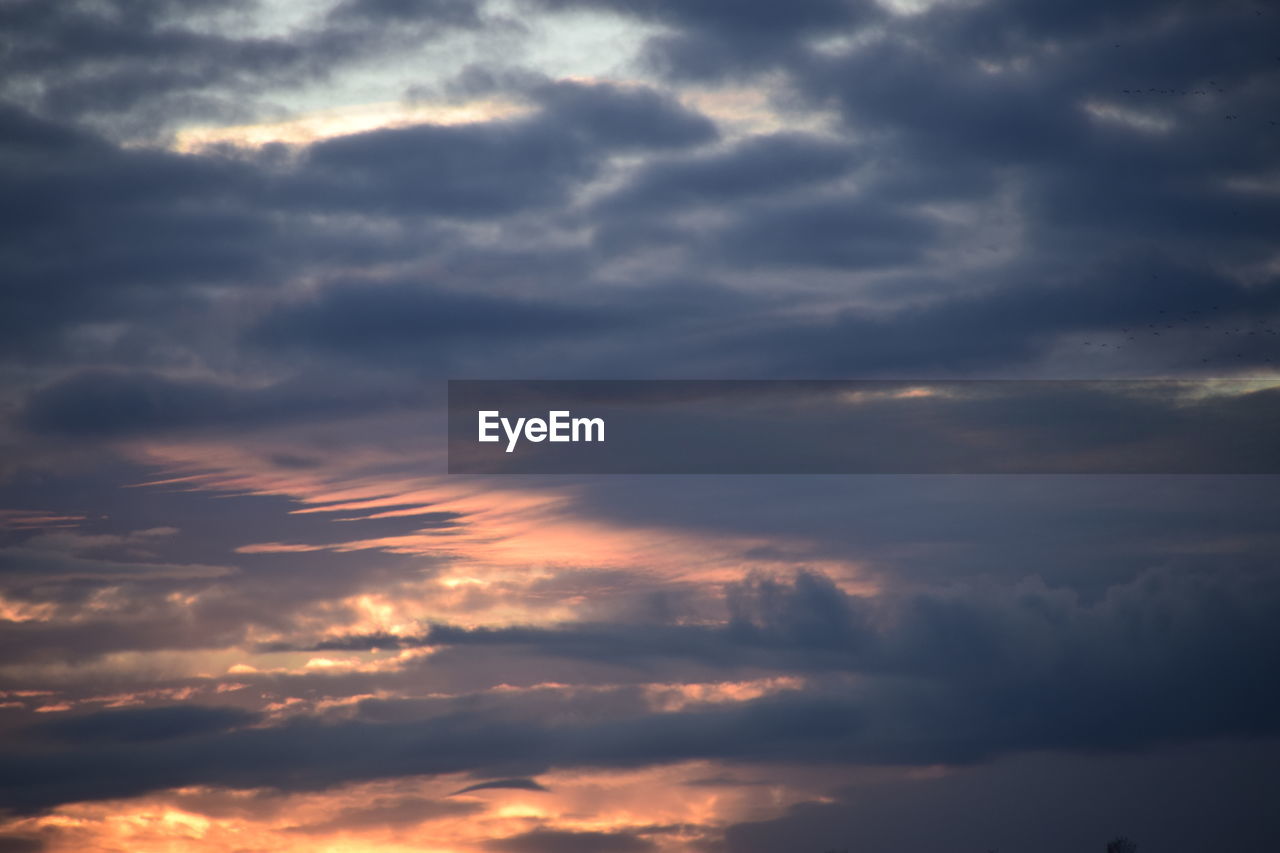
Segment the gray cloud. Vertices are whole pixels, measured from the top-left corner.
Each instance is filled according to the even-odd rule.
[[[327,820],[291,827],[289,831],[302,834],[326,834],[338,831],[357,831],[363,828],[395,826],[409,826],[431,820],[450,817],[463,817],[481,812],[482,808],[478,803],[450,802],[411,797],[383,797],[375,799],[369,806],[343,809]]]
[[[390,284],[337,286],[328,288],[309,301],[277,309],[250,332],[253,339],[264,346],[284,348],[299,346],[338,353],[347,357],[384,359],[401,354],[438,354],[448,346],[470,343],[491,346],[513,346],[540,339],[608,333],[627,322],[620,311],[569,304],[558,304],[429,288],[411,282]]]
[[[933,235],[931,224],[922,218],[886,209],[880,205],[870,205],[856,198],[837,198],[763,207],[748,211],[719,238],[719,253],[722,259],[737,266],[829,267],[845,270],[855,270],[902,264],[917,259]]]
[[[277,35],[234,34],[236,21],[269,13],[269,7],[249,0],[225,0],[203,5],[195,16],[189,6],[167,0],[112,0],[106,3],[71,2],[54,6],[32,0],[7,3],[2,11],[4,94],[24,102],[47,115],[100,121],[129,133],[164,131],[185,120],[253,117],[255,99],[266,87],[292,88],[324,79],[349,62],[436,39],[453,30],[477,28],[483,22],[475,3],[466,2],[403,3],[347,0],[294,33]]]
[[[274,393],[235,388],[211,382],[170,380],[154,374],[87,371],[37,391],[28,399],[23,419],[26,428],[41,433],[80,437],[111,436],[200,428],[214,428],[243,423],[261,423],[309,417],[327,408],[330,412],[351,405],[349,398],[323,403],[286,390],[275,389]]]
[[[11,835],[0,836],[0,850],[4,853],[40,853],[46,846],[43,840],[36,837]]]
[[[549,790],[533,779],[517,778],[513,779],[502,779],[476,783],[455,791],[451,796],[485,790],[520,790],[544,792]]]
[[[654,849],[653,843],[628,832],[565,831],[540,829],[517,835],[488,842],[485,848],[506,853],[640,853]]]
[[[1193,853],[1215,846],[1226,835],[1241,849],[1265,850],[1280,831],[1272,812],[1262,805],[1263,792],[1277,784],[1274,760],[1275,743],[1224,741],[1156,753],[1085,758],[1059,755],[1024,756],[930,778],[881,780],[850,785],[827,802],[803,802],[776,819],[741,822],[726,829],[722,848],[731,853],[763,853],[793,846],[817,850],[857,850],[880,853],[903,850],[940,851],[958,847],[1005,850],[1027,848],[1056,853],[1104,848],[1106,842],[1122,833],[1138,841],[1140,847],[1180,853]]]
[[[419,642],[436,648],[435,666],[445,665],[451,654],[478,645],[505,654],[562,656],[616,666],[660,667],[663,661],[687,660],[734,673],[762,671],[806,672],[819,679],[845,673],[860,676],[853,688],[834,681],[829,688],[770,697],[733,708],[604,720],[582,730],[582,740],[559,741],[545,760],[629,765],[643,755],[652,761],[710,758],[783,760],[820,757],[789,731],[824,742],[821,760],[894,764],[966,764],[1021,750],[1126,751],[1227,736],[1274,736],[1279,696],[1263,675],[1278,662],[1260,650],[1277,646],[1270,617],[1280,592],[1267,572],[1231,573],[1153,571],[1110,589],[1097,602],[1030,580],[1008,587],[973,582],[950,591],[931,590],[865,599],[849,597],[820,576],[802,574],[789,584],[761,577],[729,589],[729,620],[722,628],[642,624],[460,630],[439,625]],[[386,637],[368,641],[386,648]]]
[[[653,37],[645,46],[644,59],[657,70],[675,79],[706,79],[764,70],[794,60],[803,53],[804,40],[833,32],[846,32],[878,21],[884,14],[876,4],[859,0],[805,0],[781,7],[763,0],[732,2],[725,0],[700,0],[690,3],[668,0],[633,3],[620,0],[539,0],[540,4],[552,9],[579,8],[607,10],[670,26],[674,31]]]
[[[239,709],[182,705],[176,706],[108,711],[51,720],[28,729],[36,738],[49,738],[69,744],[89,744],[97,742],[115,742],[122,743],[164,741],[225,731],[259,722],[260,715]]]
[[[719,206],[729,201],[797,189],[835,178],[858,162],[856,150],[838,142],[796,133],[778,133],[748,139],[725,151],[677,159],[659,160],[646,165],[623,187],[597,204],[596,211],[614,215],[660,211],[668,213],[683,206],[703,205]]]

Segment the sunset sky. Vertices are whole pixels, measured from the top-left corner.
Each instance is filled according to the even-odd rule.
[[[465,476],[446,473],[447,379],[1246,379],[1234,417],[1275,410],[1280,356],[1280,12],[1261,0],[273,0],[0,0],[0,853],[963,853],[1097,853],[1125,834],[1145,853],[1273,853],[1280,848],[1280,480],[1271,475]]]

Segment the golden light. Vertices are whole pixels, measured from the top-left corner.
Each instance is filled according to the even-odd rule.
[[[497,120],[525,113],[529,108],[515,102],[492,99],[474,101],[462,104],[386,102],[352,105],[313,111],[280,121],[228,126],[215,125],[191,126],[177,132],[172,146],[182,153],[192,153],[217,145],[254,148],[269,144],[304,145],[328,138],[374,130],[403,127],[418,124],[453,125]]]

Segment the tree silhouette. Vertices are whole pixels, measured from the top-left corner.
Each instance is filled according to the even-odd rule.
[[[1126,837],[1119,837],[1108,843],[1106,849],[1107,853],[1135,853],[1137,847],[1136,843]]]

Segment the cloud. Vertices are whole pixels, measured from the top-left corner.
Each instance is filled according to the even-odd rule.
[[[683,148],[715,139],[715,126],[668,95],[640,87],[543,82],[537,89],[538,110],[529,118],[456,125],[421,124],[332,138],[299,149],[295,158],[231,151],[181,155],[149,148],[120,148],[91,133],[10,108],[0,111],[10,161],[27,165],[0,171],[0,184],[14,203],[8,216],[8,268],[14,284],[4,300],[5,347],[17,360],[183,367],[226,359],[244,320],[230,305],[323,268],[358,268],[377,259],[402,261],[448,248],[466,285],[505,268],[523,278],[542,264],[547,277],[584,276],[581,258],[559,249],[476,246],[421,223],[409,233],[384,225],[388,217],[429,217],[440,223],[491,219],[564,204],[616,154],[639,150]],[[446,315],[485,310],[501,313],[499,327],[510,330],[526,302],[524,327],[545,326],[544,336],[572,336],[587,310],[566,306],[539,309],[541,294],[502,307],[500,294],[465,294],[441,287],[437,301]],[[370,300],[401,298],[418,321],[429,307],[406,286],[368,291]],[[356,216],[356,226],[319,215]],[[213,298],[213,287],[231,299]]]
[[[222,119],[252,115],[263,91],[292,89],[329,78],[338,67],[443,37],[450,32],[475,28],[482,23],[474,3],[461,2],[404,3],[349,0],[287,33],[259,35],[251,24],[271,23],[270,7],[252,2],[224,0],[202,6],[198,13],[170,0],[113,0],[103,3],[72,2],[53,6],[32,0],[7,3],[2,13],[4,93],[48,115],[93,120],[128,133],[155,133],[193,119]]]
[[[227,731],[256,723],[261,715],[236,708],[180,705],[174,706],[107,711],[49,721],[32,727],[28,732],[38,738],[50,738],[67,744],[134,743],[169,740]]]
[[[547,119],[562,123],[582,134],[595,145],[621,149],[661,149],[684,148],[717,140],[718,132],[714,124],[704,116],[684,106],[669,93],[646,87],[625,87],[603,83],[587,84],[564,82],[549,82],[533,88],[533,96],[543,105]]]
[[[535,780],[524,778],[516,778],[514,779],[501,779],[477,783],[455,791],[451,796],[485,790],[502,789],[520,790],[542,792],[549,790]]]
[[[393,280],[405,280],[403,266],[425,267],[447,292],[462,289],[523,304],[571,300],[599,280],[633,283],[642,291],[720,271],[734,280],[721,302],[702,305],[697,330],[669,322],[637,334],[663,340],[671,359],[720,373],[785,375],[938,369],[998,371],[1012,364],[1063,358],[1062,337],[1084,332],[1128,337],[1134,324],[1181,311],[1171,334],[1144,337],[1101,365],[1258,366],[1277,359],[1271,342],[1227,326],[1276,313],[1265,262],[1277,209],[1269,193],[1241,188],[1273,167],[1274,151],[1228,128],[1209,101],[1264,121],[1259,97],[1273,71],[1252,23],[1231,13],[1171,14],[1167,30],[1115,46],[1096,29],[1156,17],[1159,8],[1075,17],[1064,56],[1048,50],[1045,34],[1068,22],[995,3],[961,10],[942,3],[919,15],[884,18],[875,36],[816,51],[804,39],[868,12],[821,1],[786,11],[707,5],[594,6],[677,27],[671,38],[773,39],[787,44],[788,110],[838,105],[844,138],[788,132],[745,138],[718,150],[716,125],[680,102],[680,88],[477,71],[486,89],[532,106],[523,116],[458,125],[420,124],[336,137],[292,151],[205,151],[184,156],[147,148],[121,148],[80,128],[9,108],[4,116],[11,155],[30,165],[1,178],[22,215],[11,217],[12,287],[5,306],[10,353],[23,360],[63,359],[125,365],[217,366],[258,305],[238,315],[229,305],[324,270],[390,266]],[[614,352],[593,330],[552,324],[556,341],[578,342],[579,372],[606,363],[618,374],[638,370],[635,345]],[[341,6],[332,21],[441,18],[468,27],[463,8],[446,4]],[[1172,62],[1199,31],[1249,36],[1247,54],[1228,68],[1215,50],[1186,70]],[[801,320],[767,297],[791,280],[809,288],[831,319]],[[1171,92],[1177,84],[1211,93],[1124,102],[1119,74],[1142,74]],[[1114,102],[1119,110],[1169,117],[1173,129],[1158,134],[1100,118],[1089,104]],[[594,288],[592,309],[633,311],[633,293]],[[131,8],[145,28],[173,19],[176,10],[143,4]],[[750,324],[733,315],[747,277],[758,305]],[[62,27],[57,15],[20,4],[27,26]],[[1190,316],[1222,302],[1212,338]],[[120,9],[83,25],[124,31]],[[1008,58],[1025,49],[1021,72],[1007,72]],[[53,250],[71,238],[75,252]]]
[[[263,319],[250,336],[264,346],[278,348],[301,346],[355,358],[375,358],[417,353],[441,354],[458,345],[513,346],[541,339],[606,333],[625,325],[621,313],[610,309],[453,291],[407,282],[361,286],[357,284],[331,286],[308,301],[281,307]]]
[[[453,126],[426,125],[368,132],[318,142],[308,150],[305,165],[285,191],[294,206],[375,214],[413,214],[484,218],[566,202],[572,185],[591,176],[596,166],[595,151],[550,124],[539,122],[503,122]]]
[[[422,3],[411,0],[343,0],[326,13],[329,20],[355,20],[364,23],[393,24],[400,26],[410,23],[427,23],[439,26],[473,27],[479,25],[482,19],[476,4],[465,0],[428,0]]]
[[[154,373],[88,370],[34,391],[27,399],[21,418],[22,425],[33,432],[76,438],[111,438],[181,431],[220,429],[232,426],[258,426],[350,412],[357,405],[385,405],[394,398],[385,390],[372,389],[354,398],[346,392],[320,388],[307,381],[282,383],[264,388],[243,388],[210,381],[171,379]]]
[[[428,821],[451,817],[464,817],[477,814],[483,809],[479,804],[462,802],[450,802],[413,797],[383,797],[375,800],[368,806],[343,809],[329,819],[292,827],[290,832],[312,835],[321,835],[341,831],[353,832],[366,828],[394,826],[410,826]]]
[[[530,118],[447,126],[429,124],[364,132],[315,143],[284,193],[296,204],[331,209],[356,209],[367,213],[430,214],[468,218],[490,217],[567,202],[575,185],[593,176],[609,152],[690,147],[716,139],[716,129],[708,119],[680,105],[673,97],[648,88],[547,81],[532,91],[541,108]]]
[[[746,139],[726,150],[684,158],[656,160],[642,166],[622,188],[597,202],[596,211],[611,215],[635,215],[641,213],[670,213],[682,207],[697,206],[718,206],[743,199],[803,188],[837,177],[857,163],[856,148],[820,137],[791,132],[781,132]]]
[[[1051,755],[1022,756],[964,770],[858,783],[836,790],[828,802],[803,802],[775,818],[745,821],[726,828],[722,848],[731,853],[765,853],[789,846],[818,850],[859,850],[876,853],[904,850],[987,849],[1033,849],[1054,853],[1101,848],[1121,831],[1147,846],[1174,853],[1190,853],[1212,847],[1226,834],[1244,849],[1264,849],[1277,830],[1275,818],[1259,803],[1257,792],[1275,784],[1274,745],[1225,741],[1155,753],[1098,757]],[[932,816],[927,822],[916,819],[921,813]]]
[[[678,711],[639,710],[628,701],[593,703],[569,690],[555,704],[579,709],[574,726],[545,719],[533,694],[483,694],[442,700],[370,703],[354,721],[324,723],[303,718],[272,727],[193,735],[163,745],[133,744],[127,772],[120,774],[116,745],[94,742],[74,751],[9,756],[4,800],[19,809],[190,784],[242,786],[248,781],[305,791],[357,779],[419,774],[537,772],[554,767],[635,767],[689,760],[967,766],[1019,751],[1124,752],[1226,737],[1273,737],[1280,697],[1265,676],[1280,662],[1259,650],[1279,647],[1271,615],[1280,592],[1266,573],[1237,577],[1201,573],[1151,572],[1091,603],[1031,581],[1007,589],[976,584],[953,591],[924,591],[881,600],[853,600],[822,578],[801,576],[788,585],[761,578],[732,590],[730,622],[721,629],[651,626],[432,632],[432,645],[498,644],[506,654],[565,655],[626,667],[644,659],[687,658],[736,670],[768,667],[823,676],[808,686],[726,704],[695,703]],[[433,668],[449,661],[437,650]]]
[[[214,424],[236,418],[235,411],[247,395],[214,383],[172,381],[156,375],[88,372],[37,391],[28,402],[24,418],[27,428],[41,432],[80,435],[111,435]]]
[[[0,550],[0,577],[7,585],[17,579],[31,583],[79,580],[99,580],[103,581],[207,579],[233,574],[234,569],[224,566],[197,564],[173,564],[149,560],[95,559],[31,548],[13,547]]]
[[[1275,354],[1268,338],[1249,340],[1245,325],[1276,312],[1276,290],[1253,290],[1202,265],[1173,267],[1153,274],[1149,265],[1127,263],[1088,271],[1035,273],[1022,265],[994,276],[1000,286],[918,304],[887,314],[851,309],[816,319],[785,320],[738,335],[740,351],[757,353],[756,370],[807,376],[885,375],[885,370],[899,376],[953,374],[990,376],[1015,363],[1033,361],[1065,335],[1115,335],[1116,346],[1130,346],[1129,352],[1148,353],[1185,368],[1200,368],[1205,360],[1219,369],[1226,365],[1260,365]],[[831,264],[867,262],[913,251],[908,221],[901,245],[879,248],[853,241],[845,245],[837,229],[825,228],[804,239],[820,247],[831,246]],[[754,252],[767,254],[775,244],[767,241]],[[1248,361],[1230,359],[1234,353],[1247,353]],[[1212,334],[1203,334],[1207,322]]]
[[[700,0],[690,3],[668,0],[634,3],[617,0],[541,0],[543,6],[554,9],[578,8],[610,11],[669,26],[670,32],[654,36],[645,44],[644,59],[654,68],[675,79],[712,79],[764,70],[796,58],[807,39],[834,32],[847,32],[875,22],[882,16],[876,4],[859,0],[805,0],[781,7],[763,0],[732,2],[725,0]]]
[[[253,280],[274,266],[275,251],[268,249],[275,232],[258,211],[251,210],[250,171],[243,166],[216,158],[182,157],[162,152],[120,150],[92,135],[33,117],[11,107],[0,110],[0,124],[15,131],[4,136],[7,168],[0,169],[0,185],[12,203],[4,212],[6,267],[12,283],[4,298],[5,348],[11,356],[37,355],[59,344],[59,333],[76,321],[118,321],[133,315],[202,301],[186,287]]]
[[[71,801],[136,795],[147,791],[193,784],[244,787],[270,786],[295,791],[319,790],[345,781],[397,776],[559,766],[631,767],[696,758],[810,758],[855,728],[857,715],[841,703],[816,698],[790,702],[762,700],[727,710],[709,710],[599,721],[576,727],[550,726],[501,714],[495,718],[460,708],[409,722],[320,724],[306,719],[275,727],[243,729],[225,734],[197,736],[158,743],[83,745],[73,751],[41,751],[7,755],[0,784],[0,805],[24,813]]]
[[[718,237],[720,260],[741,267],[760,265],[794,267],[827,267],[848,270],[870,269],[907,263],[920,257],[934,233],[933,224],[921,217],[868,204],[857,198],[837,198],[764,206],[746,211]]]
[[[1224,114],[1246,113],[1252,129],[1267,121],[1257,94],[1274,84],[1276,62],[1254,26],[1267,30],[1275,21],[1230,10],[1200,15],[1179,4],[1142,3],[1119,12],[1091,9],[1065,16],[1035,14],[1014,3],[992,2],[968,9],[940,3],[894,33],[839,55],[813,57],[801,74],[802,85],[814,98],[836,98],[848,127],[871,130],[878,150],[908,152],[909,157],[881,158],[884,164],[917,171],[944,157],[955,172],[987,174],[1024,195],[1027,217],[1023,223],[1042,258],[1079,232],[1081,250],[1094,257],[1112,249],[1131,252],[1169,240],[1189,241],[1182,247],[1165,243],[1162,248],[1172,256],[1259,256],[1261,232],[1276,216],[1273,197],[1249,197],[1225,190],[1221,168],[1226,156],[1242,171],[1272,168],[1275,152],[1257,144],[1257,134],[1222,119]],[[1133,123],[1099,121],[1088,106],[1106,103],[1125,113],[1169,121],[1167,131],[1144,132]],[[1216,46],[1239,39],[1240,51],[1228,62]],[[1215,44],[1213,50],[1189,61],[1193,45]],[[1159,16],[1166,24],[1158,30],[1140,28]],[[978,51],[985,62],[964,61]],[[1013,71],[1021,50],[1023,66]]]
[[[486,848],[504,853],[640,853],[654,849],[653,843],[626,832],[569,831],[545,829],[539,829],[518,835],[486,842]]]
[[[46,846],[43,840],[36,837],[12,835],[0,835],[0,853],[40,853]]]

